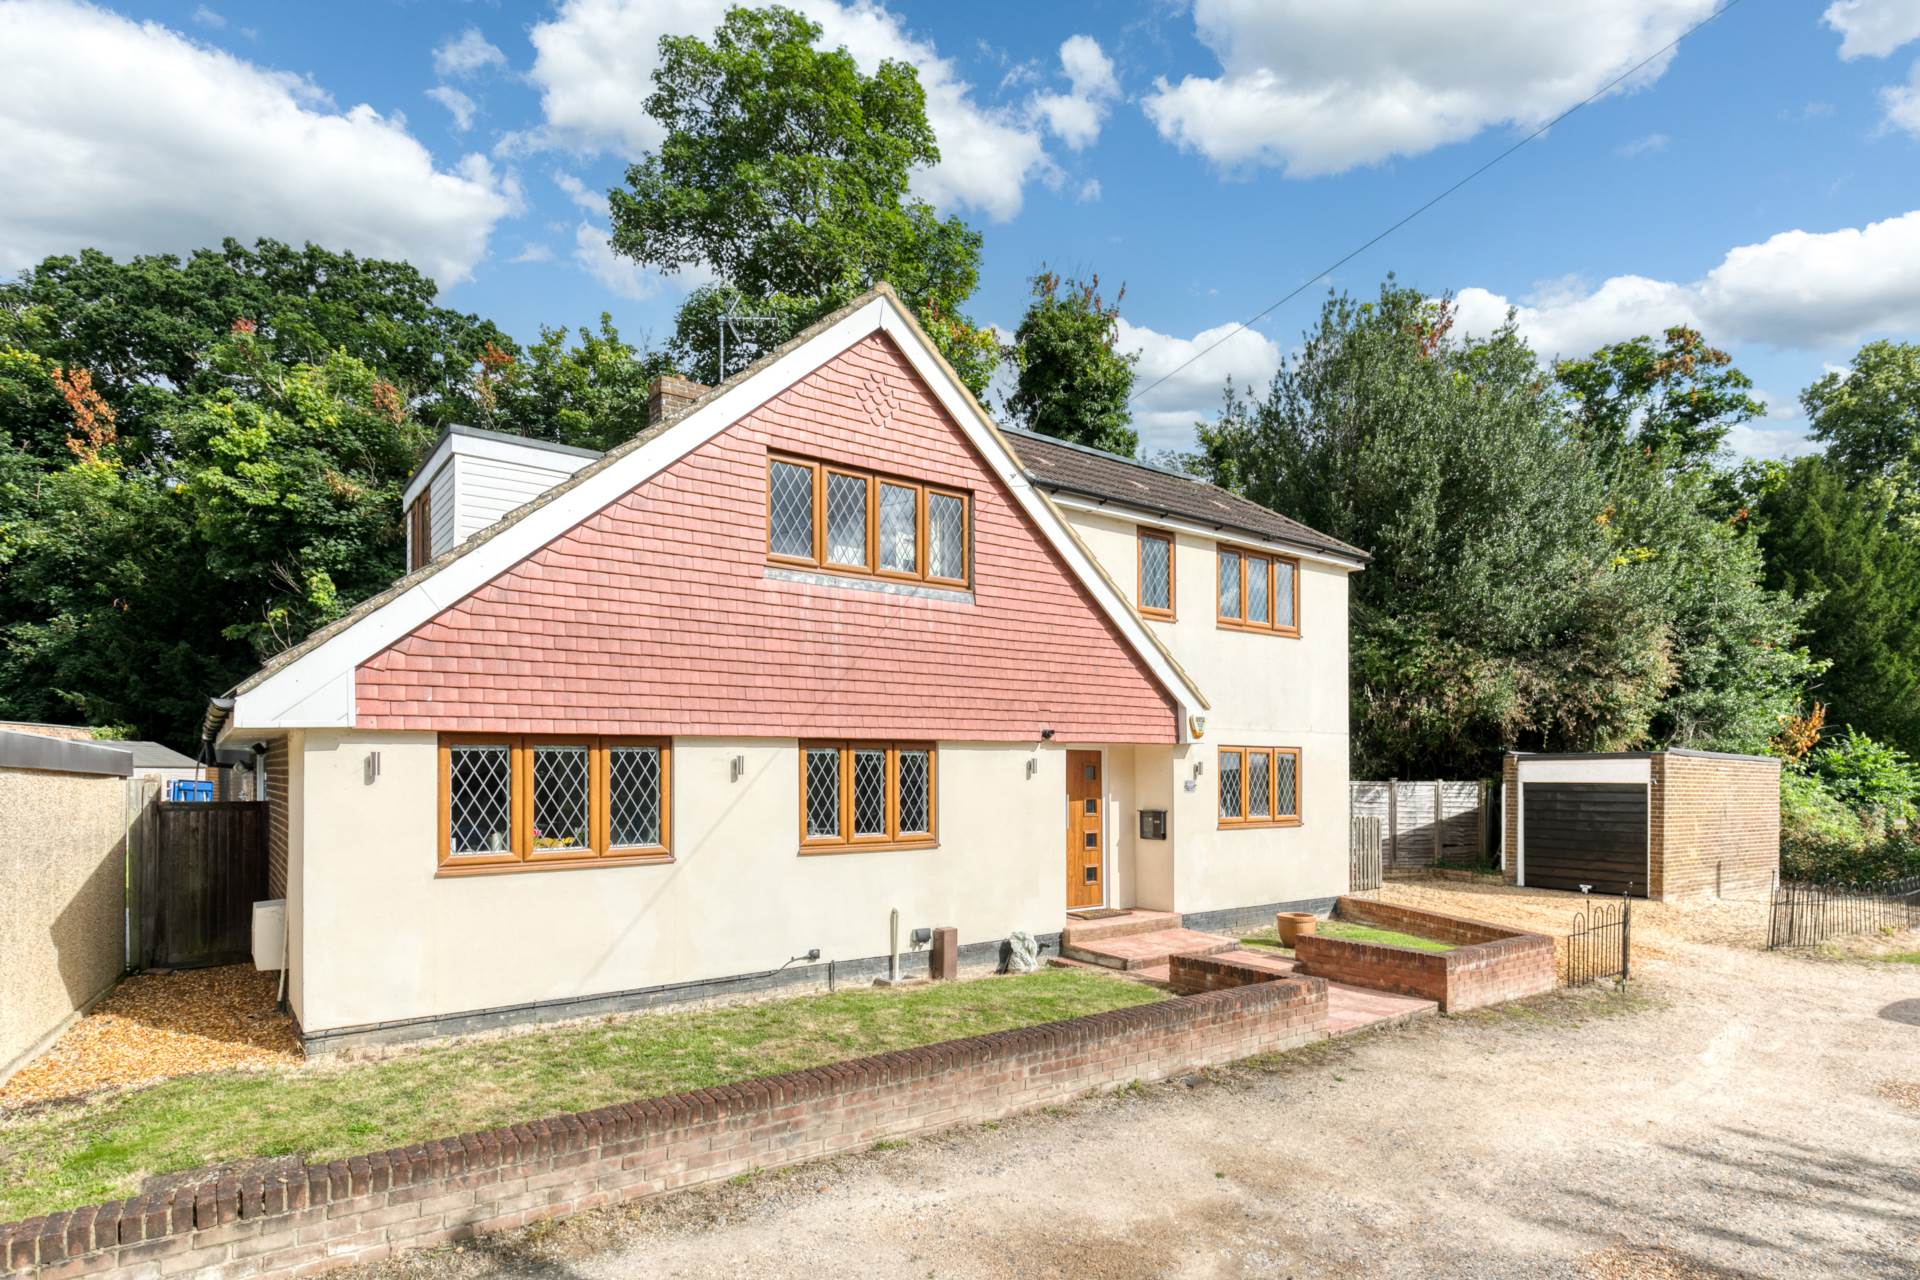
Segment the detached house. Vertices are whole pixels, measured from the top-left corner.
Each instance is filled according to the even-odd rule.
[[[890,290],[882,286],[715,389],[663,379],[647,431],[603,456],[457,427],[442,438],[406,492],[411,572],[214,702],[208,721],[224,746],[265,746],[274,892],[287,898],[290,999],[310,1046],[421,1034],[754,989],[797,972],[870,977],[897,908],[904,928],[955,925],[968,958],[994,959],[1011,931],[1057,935],[1069,911],[1102,906],[1174,910],[1204,929],[1325,904],[1348,886],[1347,578],[1364,554],[1252,503],[1174,473],[993,425]]]

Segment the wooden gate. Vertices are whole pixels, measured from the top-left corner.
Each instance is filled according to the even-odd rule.
[[[240,962],[251,958],[251,905],[267,897],[267,803],[250,801],[154,804],[146,839],[140,840],[136,872],[139,921],[135,960],[137,968],[187,968]]]

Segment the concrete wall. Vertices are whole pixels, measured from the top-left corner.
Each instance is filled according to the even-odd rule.
[[[124,965],[124,853],[129,781],[123,777],[0,769],[0,946],[0,1079],[71,1016],[105,991],[119,977]]]
[[[1152,760],[1162,781],[1139,785],[1142,796],[1152,787],[1171,811],[1166,849],[1138,851],[1133,905],[1197,913],[1264,904],[1331,898],[1348,890],[1349,821],[1348,583],[1346,570],[1303,561],[1300,567],[1300,637],[1265,635],[1218,627],[1216,617],[1215,539],[1175,533],[1175,621],[1148,621],[1212,704],[1203,742],[1161,752],[1137,750],[1136,759]],[[1217,751],[1219,746],[1289,746],[1302,750],[1302,823],[1294,827],[1220,829],[1217,806]],[[1137,523],[1124,517],[1068,510],[1063,513],[1111,576],[1130,590],[1137,577]],[[1156,767],[1163,753],[1172,767],[1169,774]]]
[[[903,927],[953,925],[964,944],[1004,938],[1013,930],[1056,932],[1065,912],[1065,746],[939,744],[937,849],[798,855],[798,765],[794,740],[679,738],[674,743],[672,864],[436,878],[437,753],[432,733],[309,730],[296,737],[290,780],[294,1006],[307,1033],[775,969],[813,946],[828,960],[871,957],[886,951],[889,909],[900,908]],[[370,785],[363,776],[364,755],[382,751],[382,775]],[[729,779],[735,755],[746,758],[742,780]]]

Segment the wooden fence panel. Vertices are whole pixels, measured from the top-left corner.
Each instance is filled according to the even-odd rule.
[[[1380,889],[1383,883],[1382,836],[1382,820],[1376,817],[1355,815],[1350,819],[1350,892],[1362,892]]]
[[[1418,868],[1440,863],[1469,864],[1481,862],[1490,846],[1493,819],[1488,806],[1488,788],[1482,782],[1453,780],[1393,781],[1353,781],[1350,785],[1350,811],[1353,816],[1377,819],[1382,823],[1383,861],[1388,868]]]
[[[266,803],[233,801],[207,803],[155,804],[138,879],[140,967],[148,968],[182,968],[241,962],[249,958],[252,904],[267,895]]]

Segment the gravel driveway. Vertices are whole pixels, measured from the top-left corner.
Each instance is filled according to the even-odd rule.
[[[1649,910],[1649,953],[1628,998],[1587,992],[1335,1042],[1271,1063],[1134,1091],[1043,1114],[542,1226],[482,1244],[395,1260],[379,1276],[978,1277],[1920,1277],[1920,967],[1810,959],[1727,945],[1722,911],[1696,928]],[[1566,912],[1566,903],[1536,895],[1490,905],[1489,895],[1421,886],[1428,904],[1489,917]]]

